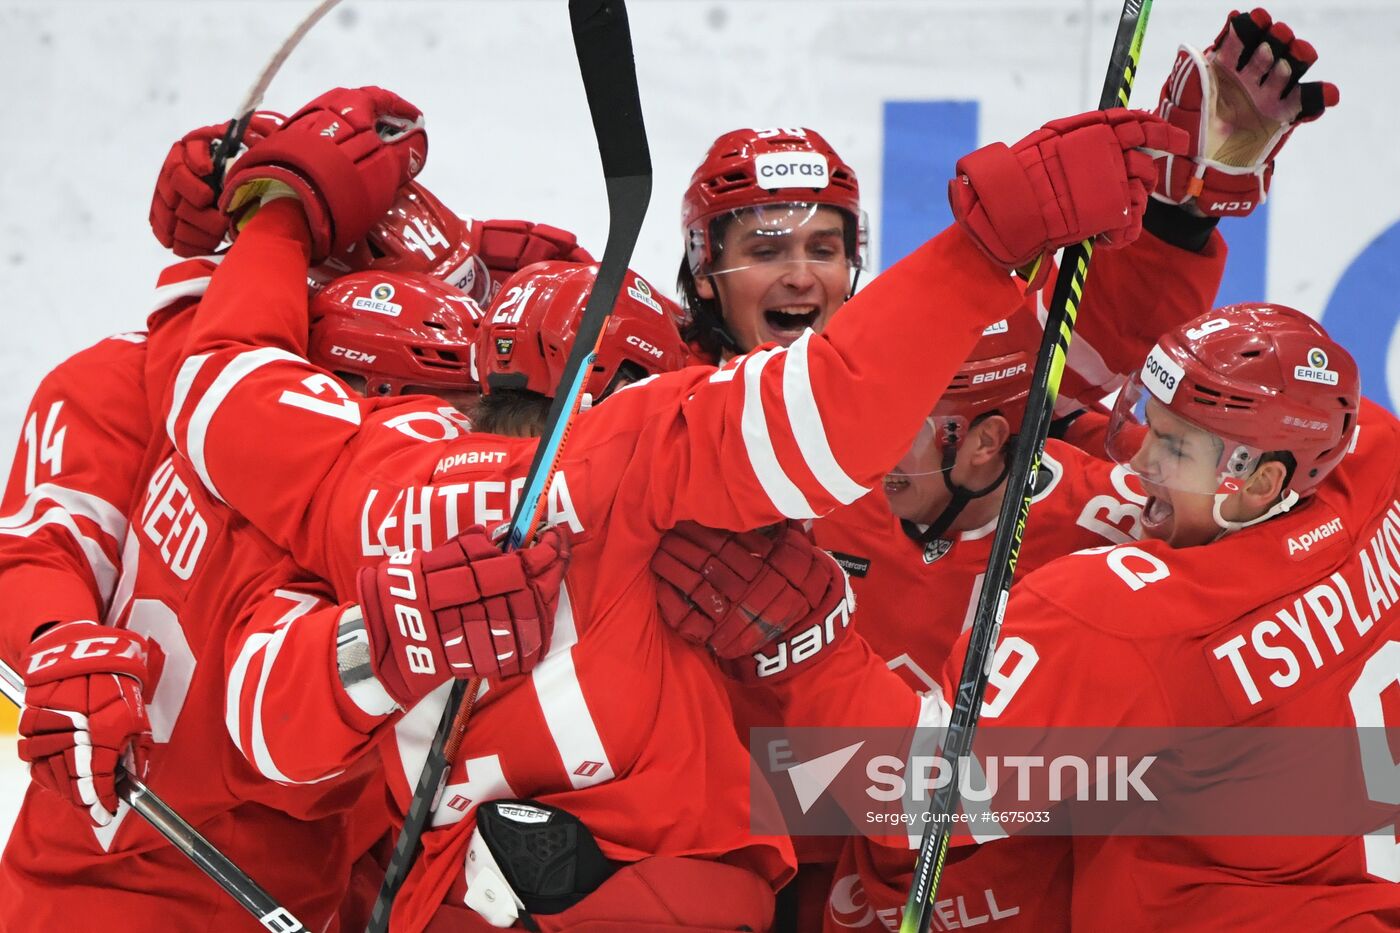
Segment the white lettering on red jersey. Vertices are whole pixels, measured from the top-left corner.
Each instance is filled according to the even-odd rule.
[[[474,757],[494,757],[509,788],[570,809],[589,826],[607,855],[622,859],[661,852],[719,855],[778,883],[786,873],[784,847],[749,839],[747,801],[733,790],[748,781],[748,756],[736,740],[708,658],[663,630],[647,563],[663,532],[685,518],[737,529],[825,512],[858,496],[889,469],[980,331],[1021,298],[957,231],[952,230],[867,287],[823,336],[806,338],[787,350],[761,350],[720,371],[697,369],[662,376],[624,391],[577,417],[560,467],[579,528],[567,588],[578,642],[563,641],[531,677],[492,685],[477,703],[466,738]],[[165,423],[170,436],[211,490],[343,596],[367,552],[448,530],[447,502],[453,503],[459,529],[502,510],[503,490],[487,486],[423,498],[423,487],[520,481],[534,452],[535,440],[469,436],[442,443],[423,442],[385,424],[422,402],[344,399],[297,355],[305,339],[304,257],[291,238],[280,252],[273,231],[280,215],[264,211],[244,231],[210,290]],[[373,726],[348,711],[317,729],[315,744],[269,711],[303,707],[307,691],[341,689],[325,661],[326,643],[305,637],[314,613],[290,627],[275,662],[322,658],[319,683],[268,676],[262,705],[264,740],[282,772],[299,780],[318,777],[362,749]],[[400,900],[400,910],[420,921],[439,904],[460,868],[472,822],[467,813],[425,836],[425,855]],[[442,701],[434,694],[397,722],[388,778],[402,803],[416,777],[422,741]],[[278,337],[280,345],[251,349],[243,331]],[[452,784],[481,783],[458,766],[448,776]],[[959,284],[934,298],[925,287],[930,280]],[[666,812],[665,821],[638,821],[638,812]],[[486,452],[505,451],[506,463],[487,462]]]

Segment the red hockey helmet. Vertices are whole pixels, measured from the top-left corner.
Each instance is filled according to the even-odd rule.
[[[476,362],[483,395],[499,389],[526,389],[552,398],[556,391],[598,270],[597,265],[550,261],[529,266],[510,277],[491,306],[476,339]],[[679,369],[685,365],[686,352],[675,323],[675,304],[655,291],[646,280],[629,269],[613,312],[604,328],[594,365],[584,388],[596,401],[607,392],[620,370],[628,369],[638,378]]]
[[[1019,432],[1025,416],[1035,362],[1042,336],[1042,328],[1033,312],[1022,307],[1005,319],[988,326],[966,360],[959,368],[901,464],[901,472],[910,475],[925,472],[941,472],[951,469],[954,457],[974,422],[980,417],[995,412],[1008,420],[1012,434]]]
[[[476,302],[429,275],[364,270],[340,277],[311,298],[309,359],[321,368],[364,377],[367,395],[402,395],[408,387],[427,389],[477,390],[470,369],[471,345],[483,315]]]
[[[493,294],[490,275],[476,247],[476,235],[472,222],[462,220],[421,184],[411,180],[401,188],[393,205],[364,238],[312,270],[313,283],[323,285],[349,272],[371,269],[389,272],[420,273],[431,276],[451,286],[481,304],[488,303]]]
[[[764,219],[767,230],[781,227],[796,228],[809,221],[819,206],[837,207],[847,218],[851,264],[858,269],[866,266],[867,223],[860,207],[858,182],[855,173],[821,135],[811,129],[799,128],[741,129],[724,134],[715,141],[693,175],[682,200],[682,222],[691,272],[697,274],[710,271],[720,249],[713,236],[716,220],[743,210],[772,207],[775,217]]]
[[[1163,336],[1118,397],[1108,432],[1108,453],[1121,464],[1135,461],[1139,472],[1145,464],[1154,475],[1142,474],[1150,482],[1187,491],[1212,494],[1235,492],[1268,452],[1290,452],[1297,462],[1288,489],[1301,496],[1316,487],[1344,457],[1354,433],[1360,396],[1359,372],[1351,356],[1306,315],[1286,306],[1260,303],[1226,306],[1189,321]],[[1154,410],[1163,410],[1207,433],[1210,451],[1195,455],[1180,438],[1164,437],[1161,425],[1149,430]]]

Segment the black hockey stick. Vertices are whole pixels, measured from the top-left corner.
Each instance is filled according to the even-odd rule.
[[[307,929],[295,916],[278,902],[133,775],[125,772],[116,785],[118,794],[137,813],[259,921],[270,933],[298,933]],[[18,707],[23,708],[24,689],[21,677],[4,662],[0,660],[0,692]]]
[[[213,171],[204,179],[217,194],[221,190],[228,161],[240,149],[251,118],[261,103],[272,80],[290,54],[314,25],[341,1],[339,0],[323,0],[304,19],[278,49],[258,77],[221,139],[211,150]]]
[[[949,780],[937,788],[930,804],[931,820],[924,825],[911,888],[899,929],[901,933],[925,933],[929,928],[933,904],[949,844],[953,812],[958,802],[958,772],[960,760],[969,755],[1034,493],[1032,479],[1037,475],[1093,250],[1092,239],[1064,249],[1030,389],[1026,417],[1016,443],[986,573],[980,591],[966,655],[941,753]],[[1098,109],[1127,106],[1135,76],[1152,0],[1125,0]],[[1019,499],[1010,493],[1020,489]]]
[[[569,11],[576,52],[603,168],[609,209],[609,231],[597,277],[582,315],[576,337],[525,482],[525,486],[506,541],[507,551],[528,542],[545,510],[549,486],[596,355],[597,344],[619,294],[650,199],[652,180],[650,155],[641,110],[628,20],[624,0],[570,0]],[[413,863],[422,833],[437,801],[448,766],[455,757],[480,685],[479,679],[454,682],[371,917],[369,933],[386,931],[393,900]]]

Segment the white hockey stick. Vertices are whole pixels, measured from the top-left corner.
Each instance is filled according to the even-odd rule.
[[[264,96],[273,79],[291,53],[313,26],[338,4],[341,0],[323,0],[304,19],[278,49],[260,74],[237,111],[224,136],[213,151],[213,170],[206,180],[216,192],[221,189],[227,162],[240,147],[252,115],[261,104]]]

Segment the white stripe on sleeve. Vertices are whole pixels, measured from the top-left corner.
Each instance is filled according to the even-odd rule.
[[[157,287],[154,291],[148,314],[158,311],[184,298],[203,296],[211,280],[211,276],[206,276],[184,280]],[[217,261],[223,257],[205,257]]]
[[[751,354],[742,364],[745,390],[741,418],[741,431],[749,461],[762,488],[779,512],[789,518],[799,519],[814,518],[816,514],[799,488],[784,471],[778,460],[769,431],[762,395],[762,370],[775,356],[787,352],[779,348]]]
[[[265,647],[272,637],[272,633],[256,633],[247,638],[227,677],[225,704],[225,722],[227,731],[234,745],[246,753],[249,749],[245,747],[241,730],[241,701],[249,668],[254,656]]]
[[[284,626],[274,633],[263,648],[265,656],[251,711],[251,723],[250,750],[253,754],[252,762],[259,772],[269,779],[286,784],[315,784],[338,776],[342,771],[336,771],[314,779],[297,781],[284,774],[277,766],[266,743],[263,727],[263,701],[266,685],[271,675],[279,652],[291,627]]]
[[[83,533],[70,512],[58,505],[47,510],[37,518],[27,524],[14,526],[0,524],[0,534],[24,538],[30,537],[41,528],[48,525],[58,525],[65,529],[83,552],[96,585],[104,600],[112,593],[118,576],[116,567],[107,555],[100,543]]]
[[[189,418],[186,434],[187,444],[182,450],[208,491],[222,502],[225,502],[210,478],[205,457],[205,445],[208,429],[214,415],[232,390],[246,377],[264,365],[281,360],[305,364],[304,360],[280,348],[266,347],[239,354],[228,364],[200,398]]]
[[[830,446],[812,388],[808,357],[809,343],[814,331],[809,329],[788,349],[783,376],[783,393],[788,419],[800,450],[808,466],[827,492],[843,504],[850,504],[866,494],[870,489],[855,483],[838,463]]]

